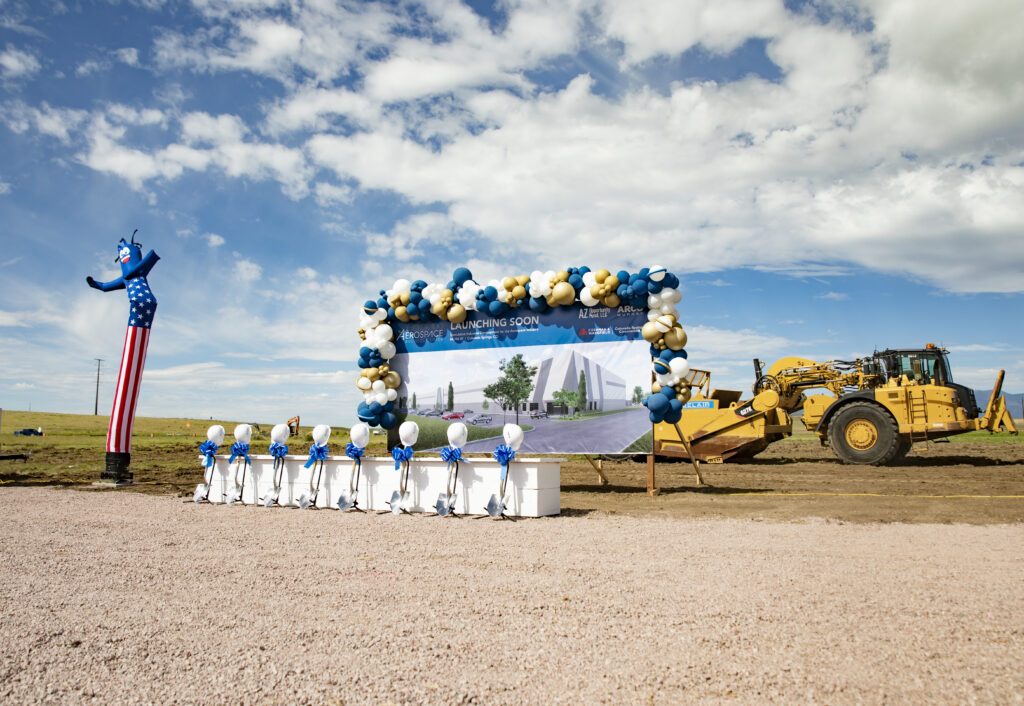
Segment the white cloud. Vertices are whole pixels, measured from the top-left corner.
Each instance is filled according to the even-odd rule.
[[[115,50],[114,54],[119,61],[129,66],[137,66],[139,62],[138,51],[136,48],[126,47]]]
[[[208,247],[212,248],[216,248],[224,245],[226,242],[225,238],[215,233],[207,233],[203,236],[207,243]]]
[[[845,301],[849,299],[849,295],[843,292],[829,291],[823,294],[815,296],[815,298],[823,300],[834,301]]]
[[[5,195],[11,193],[11,187],[10,183],[4,181],[0,181],[0,195]]]
[[[8,43],[5,50],[0,53],[0,80],[28,79],[40,70],[41,64],[34,54],[17,48]]]
[[[233,268],[233,272],[235,279],[243,284],[251,284],[257,281],[262,277],[263,273],[262,267],[254,261],[240,257],[235,263]]]

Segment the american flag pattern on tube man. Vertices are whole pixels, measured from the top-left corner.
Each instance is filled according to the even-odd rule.
[[[130,243],[121,238],[118,247],[118,258],[122,272],[122,276],[109,282],[97,282],[90,276],[86,280],[90,287],[107,292],[126,288],[130,305],[128,323],[106,442],[106,468],[102,475],[103,479],[118,482],[130,482],[133,476],[128,470],[130,463],[131,439],[135,413],[152,325],[157,303],[146,278],[160,257],[152,250],[143,258],[141,244],[136,243],[134,232]]]

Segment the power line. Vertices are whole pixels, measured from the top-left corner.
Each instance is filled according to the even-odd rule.
[[[96,358],[97,365],[96,376],[96,388],[95,397],[94,412],[94,416],[98,416],[98,400],[99,396],[100,374],[100,369],[103,359]]]

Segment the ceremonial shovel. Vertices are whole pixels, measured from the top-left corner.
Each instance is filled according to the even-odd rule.
[[[419,430],[418,423],[407,421],[401,424],[399,428],[399,435],[402,446],[393,448],[392,455],[396,465],[396,469],[400,471],[400,490],[394,492],[389,503],[392,514],[408,513],[411,502],[411,493],[407,488],[413,454],[413,447],[418,439]]]
[[[273,464],[272,489],[262,500],[262,504],[268,508],[278,505],[285,465],[285,456],[288,452],[288,448],[285,444],[290,435],[290,427],[286,424],[276,424],[271,431],[271,443],[269,451],[274,459]]]
[[[208,503],[214,474],[216,469],[214,455],[217,449],[224,441],[225,431],[222,425],[213,425],[207,431],[207,441],[200,446],[200,451],[203,455],[204,461],[204,482],[197,485],[193,498],[195,504]]]
[[[358,496],[361,473],[361,460],[370,438],[370,429],[367,424],[362,422],[353,426],[349,432],[351,441],[346,445],[346,455],[354,461],[350,474],[349,493],[342,492],[338,497],[337,506],[340,511],[345,511],[352,509],[362,512],[358,505]]]
[[[331,433],[331,428],[326,425],[317,425],[314,429],[312,435],[314,443],[309,449],[309,458],[304,466],[311,469],[309,491],[301,495],[298,500],[299,508],[304,509],[317,509],[316,505],[323,474],[324,462],[327,456],[327,442]],[[314,477],[317,482],[314,484]]]

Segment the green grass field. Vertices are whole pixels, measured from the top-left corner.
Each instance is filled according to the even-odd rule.
[[[108,417],[4,410],[0,432],[0,453],[30,453],[30,461],[0,461],[0,484],[45,485],[76,485],[89,486],[98,479],[104,465],[104,450]],[[215,423],[224,425],[228,435],[221,449],[226,452],[230,447],[232,430],[238,421],[138,417],[135,422],[132,455],[132,470],[135,475],[134,490],[154,492],[187,492],[202,479],[198,459],[198,446],[205,440],[208,427]],[[298,434],[289,440],[290,452],[305,455],[311,442],[311,427],[301,427]],[[260,431],[254,434],[251,447],[254,453],[267,453],[271,424],[260,424]],[[337,454],[349,440],[348,429],[333,428],[330,443]],[[372,435],[368,452],[371,456],[386,453],[386,435]],[[15,429],[43,427],[44,437],[12,436]]]
[[[408,419],[417,423],[420,428],[420,432],[416,447],[425,449],[436,448],[448,445],[447,430],[450,423],[437,417],[424,417],[416,415],[410,415]],[[484,427],[467,424],[469,434],[468,441],[474,441],[502,436],[503,426],[502,422],[498,424]],[[527,424],[519,425],[527,432],[534,428]]]

